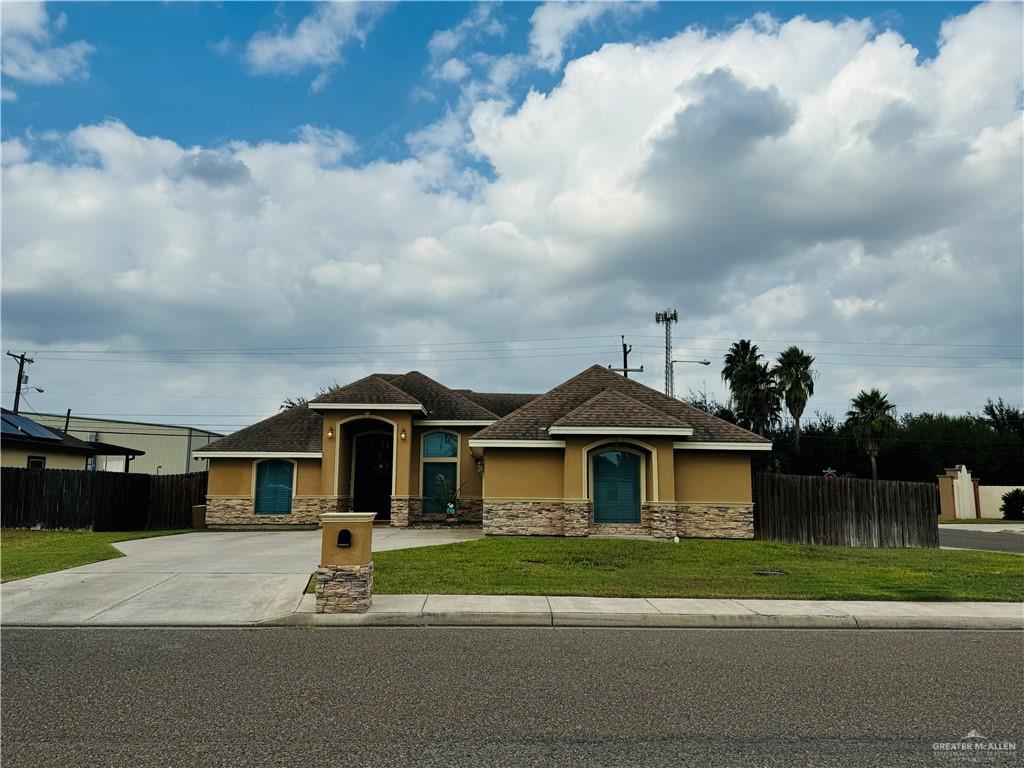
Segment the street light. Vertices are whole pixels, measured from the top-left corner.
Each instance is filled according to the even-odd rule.
[[[673,365],[679,363],[689,363],[698,364],[706,366],[710,365],[710,361],[705,359],[701,360],[672,360],[671,362]]]

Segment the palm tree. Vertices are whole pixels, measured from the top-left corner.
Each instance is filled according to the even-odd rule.
[[[774,371],[785,400],[786,406],[795,423],[794,441],[795,447],[799,450],[800,426],[800,419],[810,396],[814,395],[813,364],[815,359],[796,346],[791,346],[779,355]]]
[[[758,351],[758,347],[749,340],[742,339],[733,343],[724,357],[724,363],[721,375],[724,382],[731,384],[737,372],[749,364],[759,362],[762,356]]]
[[[859,445],[864,448],[871,461],[872,479],[877,482],[877,456],[883,441],[895,428],[896,422],[893,416],[896,406],[888,401],[886,396],[876,389],[867,392],[862,390],[852,401],[851,408],[846,414],[847,424],[851,429]]]
[[[774,372],[767,362],[762,363],[751,361],[741,367],[733,373],[730,385],[737,405],[737,414],[741,423],[748,428],[762,435],[771,427],[779,423],[781,410],[781,392]]]

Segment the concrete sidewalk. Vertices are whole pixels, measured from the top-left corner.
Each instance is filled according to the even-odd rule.
[[[264,625],[351,626],[530,626],[752,628],[940,629],[1024,629],[1024,603],[974,602],[821,601],[643,598],[601,598],[550,596],[424,595],[375,595],[371,609],[365,614],[315,614],[315,596],[305,595],[296,613],[260,623]]]

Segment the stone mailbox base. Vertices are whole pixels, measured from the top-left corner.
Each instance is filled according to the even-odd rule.
[[[316,579],[316,613],[360,613],[369,610],[372,598],[373,567],[372,563],[361,565],[320,565],[317,570]]]

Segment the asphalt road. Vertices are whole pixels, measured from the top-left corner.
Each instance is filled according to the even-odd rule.
[[[940,547],[948,547],[1017,553],[1024,554],[1024,534],[1012,532],[984,532],[959,529],[949,530],[940,525],[939,530]]]
[[[2,740],[4,768],[70,766],[447,766],[853,766],[954,765],[933,753],[933,743],[957,741],[975,727],[991,738],[1012,739],[1024,752],[1024,711],[1020,706],[1024,675],[1021,634],[1011,632],[690,630],[394,628],[198,630],[200,629],[9,629],[2,632]],[[1021,761],[1001,757],[984,765],[1021,765]]]

